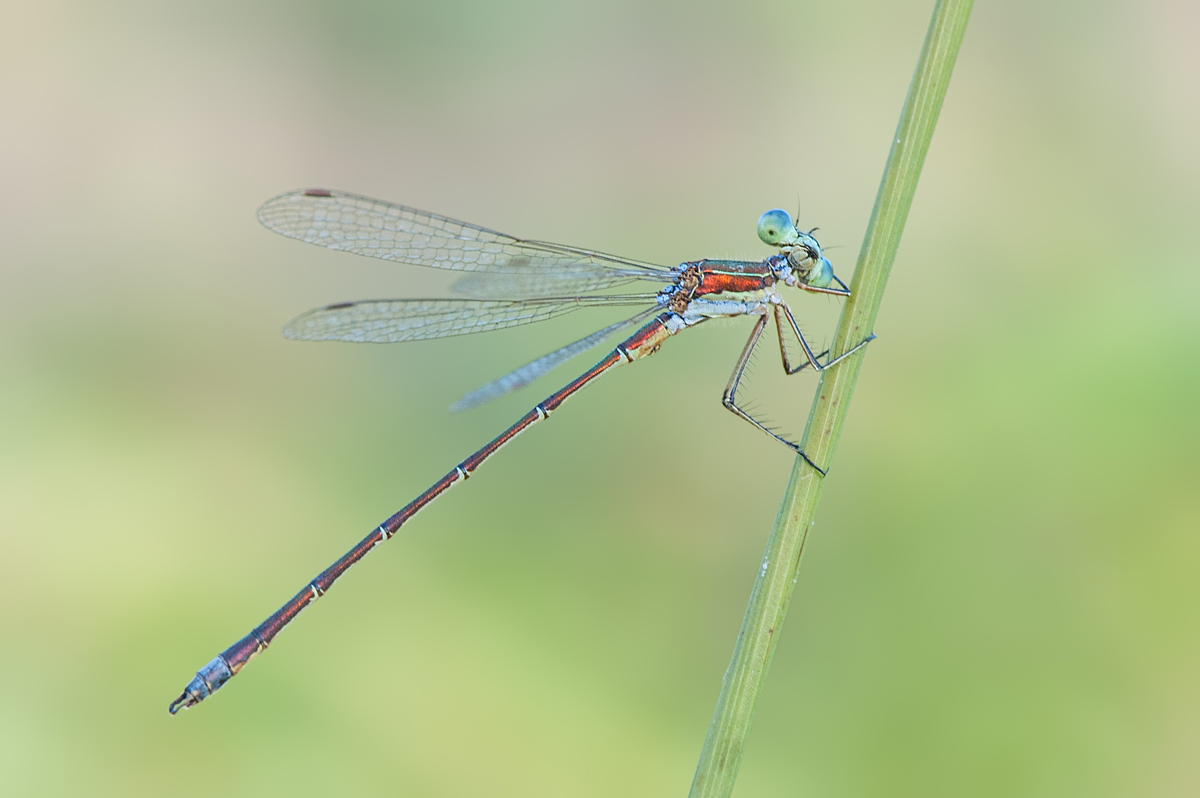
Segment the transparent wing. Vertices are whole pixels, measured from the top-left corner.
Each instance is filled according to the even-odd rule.
[[[484,404],[523,387],[567,361],[599,344],[618,330],[645,319],[658,308],[651,308],[629,319],[613,324],[520,367],[505,375],[467,394],[450,406],[451,412],[461,412]]]
[[[551,297],[584,293],[595,290],[611,288],[630,282],[636,278],[617,278],[610,274],[593,275],[585,273],[566,272],[558,273],[508,273],[472,272],[463,275],[448,287],[451,294],[485,299],[500,298],[509,299]]]
[[[285,236],[332,249],[384,259],[459,271],[535,275],[554,275],[555,293],[577,293],[615,286],[638,278],[670,283],[673,273],[664,267],[577,248],[545,242],[519,239],[474,225],[405,206],[339,191],[312,189],[285,193],[266,202],[257,213],[261,224]]]
[[[655,303],[655,294],[554,298],[515,301],[460,299],[415,299],[381,300],[340,303],[309,311],[288,323],[282,331],[290,339],[384,343],[441,338],[519,326],[549,319],[583,307],[645,305]]]

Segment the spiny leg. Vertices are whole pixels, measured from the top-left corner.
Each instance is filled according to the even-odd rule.
[[[784,367],[787,374],[791,375],[810,365],[819,373],[840,362],[865,346],[876,337],[874,333],[852,348],[827,363],[822,364],[819,359],[828,355],[830,350],[826,350],[819,355],[815,355],[799,328],[797,323],[789,307],[784,303],[775,304],[775,313]],[[784,344],[782,324],[779,316],[781,312],[785,315],[804,352],[807,362],[793,369],[790,364],[789,358]]]
[[[736,392],[754,350],[764,330],[768,320],[765,314],[759,317],[735,366],[722,396],[722,403],[724,407],[781,443],[796,453],[821,474],[825,475],[826,471],[813,462],[801,449],[798,445],[782,437],[769,429],[736,404]]]
[[[810,366],[810,364],[807,360],[800,365],[793,368],[790,362],[790,358],[784,336],[784,326],[780,308],[776,305],[774,308],[774,313],[782,363],[785,373],[790,376]],[[827,349],[817,355],[818,360],[828,355],[830,351]]]

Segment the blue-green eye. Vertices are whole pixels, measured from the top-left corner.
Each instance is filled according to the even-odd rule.
[[[821,257],[813,267],[807,277],[806,284],[814,287],[823,288],[828,287],[832,284],[834,275],[832,265],[828,259]]]
[[[798,233],[791,218],[787,212],[781,209],[775,209],[765,212],[759,219],[757,228],[760,239],[765,243],[777,246],[795,243],[798,238]]]

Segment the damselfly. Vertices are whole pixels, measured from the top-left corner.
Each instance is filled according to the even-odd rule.
[[[315,189],[287,193],[264,203],[257,216],[265,226],[285,236],[332,249],[466,273],[451,289],[475,298],[386,300],[337,303],[305,313],[285,326],[284,335],[293,339],[392,342],[440,338],[512,327],[549,319],[585,307],[638,306],[636,314],[543,356],[464,396],[452,408],[462,410],[491,400],[523,386],[628,326],[642,325],[591,368],[540,403],[378,527],[251,632],[202,668],[168,709],[172,714],[203,701],[264,650],[284,627],[370,551],[393,536],[406,521],[453,486],[467,479],[481,464],[528,427],[546,418],[572,395],[615,367],[653,354],[672,335],[709,319],[748,316],[756,319],[722,397],[723,406],[794,451],[821,474],[826,473],[794,443],[772,431],[737,404],[737,391],[749,360],[771,317],[775,320],[784,369],[790,375],[806,368],[823,371],[867,344],[873,335],[838,357],[814,353],[779,290],[780,285],[844,297],[850,295],[811,233],[801,232],[785,210],[766,211],[758,221],[759,238],[780,251],[762,261],[700,260],[669,268],[579,248],[514,237],[416,209],[338,191]],[[593,294],[638,281],[658,284],[652,293]],[[795,335],[805,358],[796,366],[790,361],[784,331]]]

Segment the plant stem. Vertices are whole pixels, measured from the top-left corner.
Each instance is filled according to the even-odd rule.
[[[757,701],[793,591],[803,546],[820,498],[824,478],[798,457],[779,509],[705,741],[690,794],[691,798],[728,798],[732,793]],[[850,288],[852,295],[843,307],[832,351],[845,352],[871,333],[920,174],[953,69],[972,6],[972,0],[937,0],[892,146]],[[810,458],[826,468],[831,464],[866,348],[823,373],[801,445]]]

